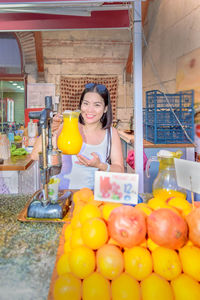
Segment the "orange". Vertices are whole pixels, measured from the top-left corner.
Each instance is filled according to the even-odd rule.
[[[142,247],[137,246],[132,248],[125,250],[124,254],[125,270],[128,274],[132,276],[137,280],[141,280],[145,278],[150,274],[151,274],[153,265],[152,262],[152,258],[150,252],[146,249]]]
[[[117,203],[107,203],[103,205],[102,208],[102,215],[104,219],[104,220],[108,221],[108,219],[113,209],[115,209],[115,208],[120,206],[123,204]]]
[[[66,228],[64,233],[65,239],[65,241],[69,240],[71,236],[72,232],[72,227],[70,223]]]
[[[73,230],[72,233],[71,237],[70,242],[71,249],[75,248],[79,246],[83,245],[83,242],[81,234],[81,228],[77,228]]]
[[[152,252],[153,251],[158,247],[160,246],[154,242],[153,242],[151,238],[148,238],[147,241],[147,248]]]
[[[199,248],[195,246],[186,246],[180,249],[179,250],[179,254],[183,269],[183,272],[192,277],[198,281],[200,281],[200,248]]]
[[[146,216],[149,216],[151,214],[152,210],[150,207],[148,207],[147,203],[140,203],[136,205],[136,209],[137,208],[144,212]]]
[[[73,210],[73,216],[75,216],[75,215],[80,213],[80,212],[83,207],[84,205],[85,207],[85,202],[79,201],[75,206]]]
[[[70,240],[69,240],[65,242],[64,245],[64,253],[70,252],[71,250]]]
[[[71,222],[72,229],[75,229],[81,227],[80,219],[79,218],[79,214],[75,214],[72,219]]]
[[[123,255],[119,248],[117,246],[111,245],[105,244],[107,245],[104,245],[98,249],[96,254],[97,270],[106,278],[110,280],[114,279],[115,278],[121,274],[124,268],[124,262]]]
[[[185,199],[182,197],[175,197],[171,198],[167,203],[169,203],[167,204],[175,208],[179,211],[184,215],[189,213],[192,209],[192,205]]]
[[[81,279],[85,278],[91,274],[94,271],[96,262],[95,261],[95,256],[94,251],[84,246],[79,246],[79,247],[72,249],[72,250],[69,257],[69,263],[71,271],[74,275]]]
[[[79,219],[81,224],[84,224],[85,221],[92,218],[98,217],[100,218],[102,216],[101,211],[98,207],[92,204],[88,204],[90,203],[87,204],[83,207],[82,208],[79,214]]]
[[[100,206],[104,203],[103,202],[98,200],[96,200],[94,199],[94,195],[91,195],[88,200],[88,203],[93,204],[99,207]]]
[[[111,286],[112,300],[141,300],[141,295],[140,286],[139,284],[134,278],[124,272],[111,282]]]
[[[161,198],[153,198],[148,201],[148,206],[153,210],[157,210],[161,208],[166,208],[170,209],[179,214],[178,210],[175,208],[167,204],[166,201]]]
[[[121,248],[120,244],[118,242],[111,238],[110,237],[107,243],[108,244],[117,246]]]
[[[70,252],[69,252],[62,254],[59,259],[56,265],[56,269],[59,276],[60,275],[70,272],[71,270],[70,271],[69,260]]]
[[[147,240],[146,239],[140,244],[138,245],[141,247],[147,248]]]
[[[177,277],[181,273],[182,269],[180,259],[176,251],[174,250],[162,247],[157,247],[152,253],[154,272],[158,274],[168,280],[171,280]]]
[[[71,273],[67,273],[65,274],[60,276],[55,282],[53,293],[54,297],[54,300],[64,300],[68,299],[79,300],[81,299],[81,280],[77,278],[72,274]]]
[[[83,241],[86,246],[95,250],[99,248],[105,244],[107,242],[108,238],[108,232],[107,227],[105,223],[102,219],[98,218],[93,218],[85,221],[82,227],[81,232]]]
[[[77,192],[73,193],[73,201],[75,204],[76,205],[80,200],[81,202],[81,195],[80,191],[75,191]]]
[[[152,199],[148,200],[147,204],[149,208],[150,207],[152,210],[157,209],[161,207],[165,204],[166,204],[166,200],[161,198],[155,197],[154,198],[150,198]]]
[[[183,274],[180,275],[175,279],[171,281],[171,284],[175,297],[176,300],[199,300],[200,298],[200,284],[195,280],[189,276],[183,273]]]
[[[174,300],[174,297],[172,288],[167,280],[158,275],[154,273],[153,273],[148,276],[148,277],[141,281],[142,300]]]
[[[110,285],[109,281],[100,274],[96,272],[95,272],[83,280],[82,287],[82,299],[85,300],[110,300],[111,298],[111,294]]]
[[[185,245],[186,246],[194,246],[193,242],[190,240],[189,239]]]
[[[90,196],[93,195],[93,191],[90,189],[86,187],[79,190],[79,195],[78,195],[82,201],[83,201],[87,203]]]

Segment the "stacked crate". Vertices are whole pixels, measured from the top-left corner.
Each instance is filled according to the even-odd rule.
[[[194,91],[192,90],[177,93],[173,94],[164,94],[158,90],[146,91],[146,106],[143,111],[144,137],[146,140],[151,142],[155,144],[168,144],[187,143],[191,143],[191,142],[186,135],[183,129],[184,128],[187,134],[193,142],[194,138]],[[182,128],[178,121],[179,120],[183,127]],[[177,116],[178,120],[176,119],[175,115]]]

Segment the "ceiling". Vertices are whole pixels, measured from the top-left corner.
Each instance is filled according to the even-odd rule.
[[[0,25],[0,31],[41,30],[77,29],[103,29],[129,28],[129,10],[131,7],[134,0],[128,1],[115,1],[115,2],[108,0],[103,1],[98,0],[94,1],[89,0],[59,1],[46,0],[42,1],[35,0],[23,2],[18,0],[9,0],[9,2],[4,1],[0,1],[0,16],[1,20]]]
[[[5,92],[24,93],[24,81],[6,81],[0,80],[0,92]]]
[[[105,1],[97,0],[96,1],[90,0],[45,0],[41,1],[37,0],[27,1],[14,0],[4,1],[0,1],[0,32],[15,32],[30,31],[34,32],[38,70],[38,72],[43,78],[44,68],[42,45],[42,37],[39,31],[48,30],[72,30],[77,29],[81,30],[96,29],[126,29],[132,27],[133,18],[131,10],[134,0],[127,1],[121,0],[122,1],[104,0]],[[132,73],[133,48],[131,43],[126,68],[126,73],[130,76]],[[142,23],[144,24],[145,16],[146,18],[149,2],[151,0],[141,0],[142,4]]]

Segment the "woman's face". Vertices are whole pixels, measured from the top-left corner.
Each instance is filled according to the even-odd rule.
[[[81,113],[84,120],[85,124],[91,124],[100,122],[100,120],[104,112],[105,113],[107,111],[107,107],[105,107],[104,101],[103,99],[98,93],[94,92],[89,92],[87,93],[86,93],[83,99],[81,106]]]

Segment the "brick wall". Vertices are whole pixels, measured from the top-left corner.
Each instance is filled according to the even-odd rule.
[[[56,83],[56,95],[60,95],[60,80],[61,76],[72,76],[76,77],[92,75],[98,76],[105,75],[109,76],[114,75],[118,77],[118,88],[117,111],[117,118],[121,120],[119,127],[127,129],[129,126],[130,117],[133,113],[133,91],[132,84],[124,82],[124,70],[126,65],[131,37],[129,30],[77,30],[71,31],[50,31],[42,32],[45,75],[45,83]],[[30,72],[28,78],[29,83],[38,81],[34,72]]]

